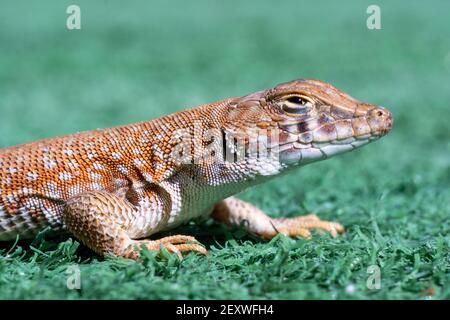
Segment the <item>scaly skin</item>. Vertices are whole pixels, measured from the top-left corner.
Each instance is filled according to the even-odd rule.
[[[137,259],[142,245],[153,251],[163,246],[172,252],[195,251],[206,254],[205,249],[190,236],[177,235],[156,240],[143,239],[153,234],[173,228],[194,218],[209,215],[222,222],[233,225],[243,225],[248,231],[269,239],[281,232],[291,236],[309,237],[311,228],[329,231],[333,236],[344,230],[339,223],[323,221],[314,215],[285,219],[273,219],[255,207],[232,196],[247,188],[306,164],[357,148],[386,134],[392,127],[392,117],[388,110],[371,104],[359,102],[330,85],[317,80],[296,80],[242,97],[231,98],[179,112],[153,120],[109,129],[97,130],[43,140],[7,148],[0,149],[0,241],[14,240],[18,234],[23,238],[33,238],[43,227],[51,226],[53,230],[69,232],[99,254],[111,253],[120,256]]]

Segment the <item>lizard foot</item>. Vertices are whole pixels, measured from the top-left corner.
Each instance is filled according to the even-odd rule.
[[[144,245],[149,250],[155,251],[159,251],[162,246],[168,251],[177,255],[182,260],[182,252],[187,252],[191,251],[201,253],[199,254],[207,255],[207,251],[195,238],[191,236],[179,235],[165,237],[157,240],[135,240],[134,245]]]
[[[314,214],[308,214],[310,215],[301,216],[293,218],[284,218],[272,219],[273,223],[273,227],[280,233],[282,233],[292,237],[299,236],[305,238],[310,238],[312,233],[309,231],[314,229],[327,231],[334,237],[336,237],[338,233],[344,232],[344,227],[340,224],[336,222],[330,221],[325,221],[321,220]]]

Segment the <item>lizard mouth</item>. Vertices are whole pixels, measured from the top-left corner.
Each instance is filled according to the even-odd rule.
[[[308,121],[307,125],[294,124],[290,124],[286,126],[280,126],[280,136],[279,151],[278,155],[281,162],[287,164],[304,164],[328,158],[335,155],[350,151],[365,145],[380,138],[388,133],[392,127],[393,122],[391,113],[386,109],[381,107],[377,107],[369,111],[366,115],[347,119],[339,119],[321,124],[314,120]],[[307,128],[307,131],[300,132],[299,128]]]

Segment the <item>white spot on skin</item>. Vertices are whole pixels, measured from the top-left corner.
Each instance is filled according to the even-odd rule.
[[[167,131],[166,130],[170,129],[171,125],[167,123],[164,123],[160,125],[160,127],[163,131]]]
[[[140,167],[144,165],[145,165],[146,162],[144,160],[140,159],[134,159],[133,163],[138,167]]]
[[[43,160],[45,169],[52,169],[57,166],[57,162],[55,160],[51,159],[47,158],[49,157],[44,157]]]
[[[149,143],[149,139],[146,137],[141,137],[140,142],[142,144],[148,144]]]
[[[71,179],[72,178],[72,174],[68,172],[61,172],[59,175],[59,179],[63,181],[67,181]]]
[[[117,152],[113,152],[112,154],[112,158],[117,160],[121,158],[121,154]]]
[[[49,147],[47,146],[45,146],[41,148],[41,151],[44,153],[49,153],[50,151]]]
[[[64,151],[63,151],[66,156],[72,156],[74,153],[72,149],[64,149]]]
[[[91,172],[90,171],[89,176],[92,180],[98,180],[102,178],[102,175],[95,172]]]
[[[23,194],[26,194],[33,193],[33,189],[31,188],[23,187],[21,191],[22,191]]]
[[[147,182],[151,183],[153,182],[153,178],[151,174],[146,172],[143,172],[142,175],[144,177]]]
[[[72,159],[68,162],[68,166],[71,168],[78,168],[79,166],[79,165],[75,159]]]
[[[6,201],[10,204],[14,204],[15,202],[15,196],[12,194],[10,194],[6,196]]]
[[[10,167],[8,170],[9,173],[13,174],[17,172],[17,168],[14,167]]]
[[[98,183],[93,183],[92,182],[91,187],[93,190],[97,190],[98,192],[98,190],[102,190],[102,186]]]
[[[139,148],[134,148],[133,151],[133,153],[137,155],[141,154],[141,149]]]
[[[88,152],[87,157],[88,155],[88,158],[92,160],[93,159],[98,155],[93,151],[89,151],[91,152]]]
[[[100,170],[104,169],[103,163],[102,165],[100,162],[95,162],[93,165],[94,168],[98,170]]]
[[[117,168],[118,171],[123,174],[126,175],[130,172],[129,171],[124,165],[118,165]]]
[[[154,154],[155,155],[162,160],[164,159],[164,151],[157,145],[153,145],[151,148]]]
[[[31,181],[35,181],[38,177],[38,174],[35,172],[28,172],[27,175],[27,180]]]
[[[115,178],[112,182],[113,182],[114,186],[118,188],[125,187],[127,185],[127,181],[122,179]]]
[[[6,178],[2,180],[2,184],[6,185],[10,185],[12,183],[12,179],[10,177],[6,177]]]

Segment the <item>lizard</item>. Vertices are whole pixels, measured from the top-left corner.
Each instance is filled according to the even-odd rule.
[[[287,82],[243,96],[234,97],[184,110],[155,119],[111,128],[94,130],[40,140],[0,149],[0,241],[33,238],[44,228],[70,234],[100,255],[110,254],[132,259],[139,259],[142,247],[155,251],[163,248],[182,257],[182,253],[193,252],[207,254],[206,248],[192,236],[179,234],[153,239],[158,233],[172,229],[200,217],[211,217],[225,224],[242,226],[249,232],[268,240],[280,233],[293,237],[311,238],[311,230],[322,230],[334,236],[344,231],[344,227],[336,222],[322,220],[314,214],[285,218],[272,218],[257,207],[234,196],[240,192],[278,176],[292,172],[295,168],[355,149],[376,140],[389,132],[393,123],[392,115],[386,108],[357,100],[333,86],[320,80],[301,79]]]

